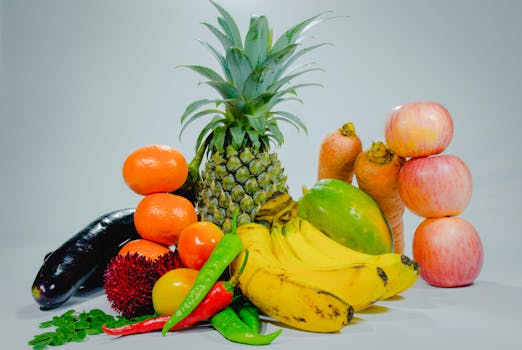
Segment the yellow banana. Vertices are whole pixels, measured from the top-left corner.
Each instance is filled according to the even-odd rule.
[[[337,332],[349,323],[353,315],[354,310],[352,306],[334,294],[324,289],[313,281],[307,279],[304,275],[288,270],[276,259],[272,253],[269,229],[263,225],[255,223],[248,223],[238,227],[237,232],[243,243],[244,250],[231,265],[231,273],[237,271],[242,264],[246,250],[248,250],[248,260],[238,280],[238,286],[246,297],[267,315],[281,322],[298,329],[315,332]]]
[[[256,215],[256,221],[260,221],[270,226],[276,226],[284,222],[283,235],[294,254],[303,264],[307,264],[313,267],[336,268],[341,268],[354,263],[369,263],[381,267],[385,272],[388,278],[384,294],[380,298],[386,299],[402,292],[413,286],[418,279],[419,271],[418,264],[406,256],[395,253],[389,253],[378,255],[373,255],[362,253],[344,246],[331,239],[305,219],[298,217],[296,203],[288,193],[276,195],[265,203],[260,215]]]
[[[381,298],[385,291],[387,277],[384,271],[379,267],[374,264],[367,262],[345,264],[341,266],[328,266],[328,267],[312,265],[305,261],[299,259],[290,245],[285,238],[283,232],[282,224],[274,223],[270,230],[271,243],[274,256],[290,271],[304,275],[309,280],[320,286],[324,289],[338,296],[353,306],[356,312],[364,309],[372,305]]]
[[[381,267],[386,273],[388,277],[387,287],[382,299],[386,299],[402,292],[413,286],[418,279],[419,269],[418,264],[406,256],[396,253],[386,253],[378,255],[372,255],[363,253],[349,248],[336,242],[328,237],[307,220],[298,217],[292,219],[300,222],[292,224],[301,228],[297,231],[291,231],[292,235],[288,234],[286,238],[296,251],[299,246],[299,253],[306,251],[306,246],[308,243],[309,250],[314,249],[316,254],[322,254],[327,257],[323,260],[315,259],[313,263],[318,263],[323,262],[322,266],[326,267],[335,265],[362,262],[369,262]],[[331,259],[337,262],[335,264],[330,264]]]
[[[374,259],[374,263],[375,263],[382,267],[385,272],[389,273],[389,286],[382,299],[387,299],[403,292],[412,287],[418,279],[419,273],[419,265],[415,262],[405,255],[396,253],[387,253],[378,255]]]
[[[311,266],[325,266],[327,267],[339,264],[339,260],[337,260],[332,256],[324,254],[321,250],[316,249],[309,244],[299,233],[302,227],[300,227],[302,220],[298,218],[293,218],[284,224],[282,228],[282,235],[280,234],[276,235],[279,240],[286,240],[290,245],[289,249],[291,249],[299,260]],[[282,224],[279,222],[274,222],[273,227],[280,225]]]

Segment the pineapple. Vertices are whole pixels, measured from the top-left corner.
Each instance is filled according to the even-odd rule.
[[[303,21],[288,30],[272,45],[272,31],[265,16],[252,16],[248,30],[243,43],[237,26],[230,14],[218,4],[212,2],[219,12],[218,23],[221,29],[208,23],[203,23],[217,38],[225,50],[223,54],[207,42],[201,42],[218,60],[223,76],[210,68],[198,65],[184,66],[195,71],[207,79],[206,83],[218,92],[219,98],[197,100],[188,105],[181,118],[181,134],[194,121],[207,116],[212,117],[201,131],[196,141],[196,156],[189,166],[192,179],[196,184],[196,206],[201,219],[213,221],[227,232],[231,230],[233,217],[237,214],[237,224],[243,224],[252,221],[257,211],[272,194],[279,192],[288,192],[287,178],[276,153],[271,151],[271,145],[281,146],[284,140],[278,122],[287,122],[306,133],[306,126],[296,115],[274,108],[281,103],[290,100],[296,100],[296,89],[317,84],[305,83],[290,85],[291,80],[305,73],[320,69],[307,64],[294,67],[294,62],[304,54],[325,44],[301,47],[302,33],[326,19],[320,14]],[[204,169],[198,175],[200,164],[205,159]]]

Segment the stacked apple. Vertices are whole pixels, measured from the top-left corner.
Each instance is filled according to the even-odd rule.
[[[483,261],[483,249],[480,237],[471,223],[459,216],[469,204],[472,194],[472,178],[470,170],[464,161],[456,155],[443,154],[453,137],[453,121],[447,109],[437,102],[414,102],[398,106],[390,113],[385,123],[385,133],[386,143],[393,152],[408,159],[401,169],[398,178],[398,188],[400,196],[407,208],[416,215],[425,218],[416,229],[413,239],[413,256],[420,266],[420,275],[428,284],[439,287],[457,287],[471,284],[479,274]]]

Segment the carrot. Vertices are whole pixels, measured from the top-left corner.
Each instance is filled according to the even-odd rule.
[[[356,133],[353,123],[347,121],[343,126],[325,137],[320,147],[318,167],[318,180],[328,178],[333,178],[343,180],[351,184],[354,174],[354,165],[356,157],[362,150],[362,144],[360,139]]]
[[[405,206],[399,195],[397,181],[399,172],[402,166],[406,161],[404,157],[399,156],[391,151],[383,142],[373,142],[371,148],[360,153],[356,160],[354,169],[358,187],[369,195],[377,202],[388,221],[392,230],[394,239],[394,252],[404,254],[404,230],[403,215],[405,210]]]

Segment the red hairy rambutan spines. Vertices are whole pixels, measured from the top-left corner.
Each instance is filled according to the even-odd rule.
[[[130,318],[154,313],[152,301],[152,289],[156,281],[164,274],[173,269],[184,267],[178,253],[171,251],[160,256],[155,260],[151,260],[144,256],[137,253],[129,253],[113,257],[110,261],[104,273],[104,283],[105,293],[111,305],[111,308],[126,318]]]
[[[154,313],[152,301],[152,289],[159,276],[154,263],[150,260],[136,253],[132,254],[118,255],[111,259],[104,273],[104,283],[105,293],[113,309],[126,318],[130,318]]]
[[[163,254],[159,257],[157,259],[154,263],[155,268],[157,273],[160,274],[158,278],[167,272],[174,269],[184,267],[178,252],[176,251],[173,251]]]

